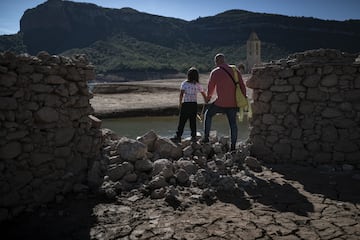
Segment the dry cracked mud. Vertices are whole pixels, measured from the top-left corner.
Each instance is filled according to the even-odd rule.
[[[138,189],[119,196],[115,201],[109,202],[91,195],[79,195],[65,199],[62,203],[47,206],[35,212],[26,214],[10,222],[2,223],[1,230],[3,239],[305,239],[360,239],[360,195],[359,172],[355,170],[349,171],[333,170],[329,167],[318,168],[287,165],[266,166],[262,172],[254,174],[258,182],[257,186],[244,187],[242,191],[229,193],[218,193],[210,199],[202,199],[197,192],[196,188],[188,188],[184,187],[180,189],[180,199],[151,199]]]

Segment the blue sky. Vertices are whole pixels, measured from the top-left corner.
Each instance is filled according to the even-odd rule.
[[[130,7],[140,11],[158,15],[180,18],[186,20],[193,20],[199,17],[211,16],[230,9],[241,9],[255,12],[270,13],[292,16],[299,16],[312,17],[329,20],[335,20],[360,19],[360,0],[224,0],[220,1],[212,0],[101,0],[73,0],[76,2],[90,2],[104,7],[117,8]],[[12,34],[18,32],[20,19],[26,9],[33,8],[46,1],[44,0],[0,0],[0,35],[5,34]]]

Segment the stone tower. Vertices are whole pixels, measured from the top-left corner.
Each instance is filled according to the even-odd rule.
[[[261,43],[256,33],[254,32],[253,31],[250,35],[248,40],[247,41],[247,49],[246,66],[246,70],[247,72],[251,72],[251,70],[255,64],[260,64],[261,62]]]

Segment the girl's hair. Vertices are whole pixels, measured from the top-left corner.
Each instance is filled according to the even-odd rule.
[[[199,74],[198,70],[194,67],[192,67],[188,70],[187,75],[187,80],[192,83],[199,83]]]

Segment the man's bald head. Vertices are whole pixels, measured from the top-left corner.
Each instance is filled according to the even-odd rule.
[[[219,53],[215,55],[214,60],[214,61],[216,65],[220,65],[224,63],[225,63],[225,58],[224,54],[220,53]]]

